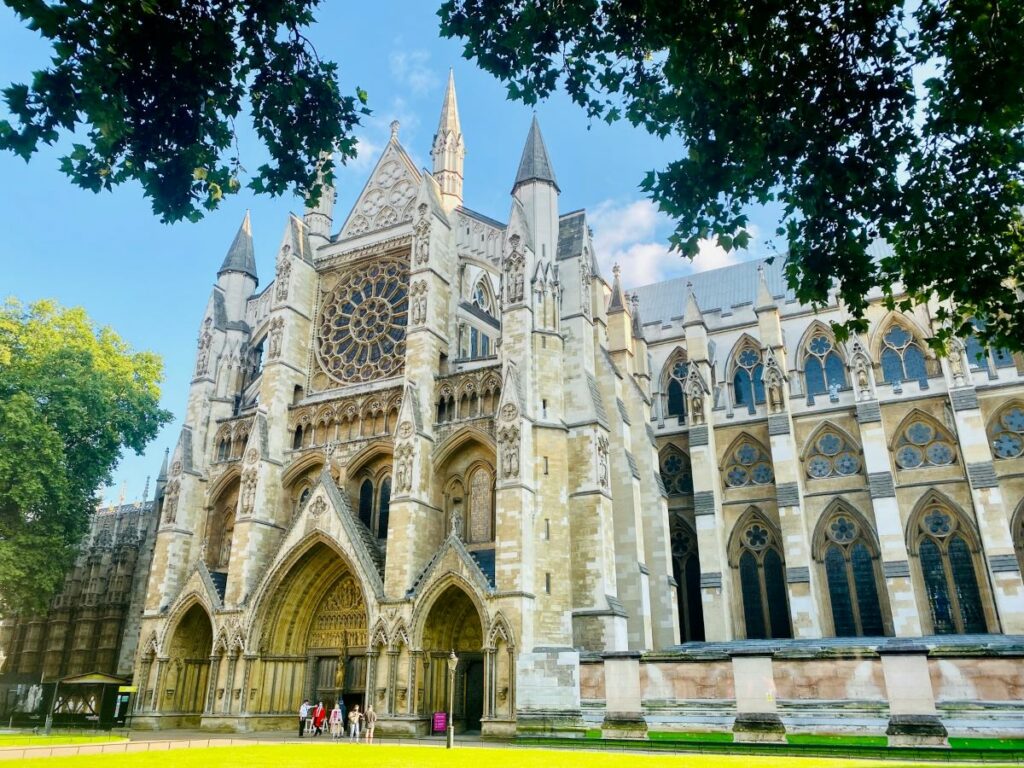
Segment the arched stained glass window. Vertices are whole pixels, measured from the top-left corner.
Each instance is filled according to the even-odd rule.
[[[929,466],[943,466],[955,463],[957,458],[954,440],[947,430],[931,420],[918,418],[911,421],[900,431],[895,444],[895,456],[897,464],[901,469],[914,469]]]
[[[847,384],[845,369],[842,361],[831,338],[824,333],[814,334],[805,347],[804,372],[807,393],[809,397],[820,394],[828,394],[830,386],[840,389],[846,388]]]
[[[925,507],[919,519],[917,535],[918,558],[935,634],[986,633],[987,626],[982,605],[977,572],[977,551],[969,542],[969,535],[963,530],[958,514],[940,502],[934,501]]]
[[[764,384],[762,379],[763,371],[762,357],[759,349],[748,343],[736,356],[736,365],[733,378],[735,406],[747,406],[749,412],[754,413],[756,404],[763,404],[765,400]]]
[[[792,636],[785,579],[785,569],[780,540],[773,528],[757,513],[738,530],[734,545],[738,550],[738,566],[746,634],[746,639],[788,638]]]
[[[774,474],[770,458],[765,450],[757,443],[751,439],[742,439],[726,458],[724,469],[726,484],[730,487],[742,487],[750,485],[766,485],[774,482]]]
[[[1001,410],[989,428],[989,435],[994,457],[998,459],[1012,459],[1024,456],[1024,406],[1014,404]]]
[[[855,636],[882,636],[884,629],[879,599],[877,559],[873,556],[866,532],[855,516],[844,510],[840,509],[827,518],[824,525],[824,564],[836,637]]]
[[[358,516],[361,522],[372,530],[372,522],[374,493],[373,484],[370,479],[365,479],[360,486],[360,490]]]
[[[975,333],[971,333],[965,341],[966,353],[970,367],[975,370],[982,370],[989,369],[990,365],[995,368],[1005,368],[1014,367],[1015,364],[1011,350],[1004,348],[988,348],[983,345]],[[984,328],[984,322],[975,318],[971,324],[979,331]]]
[[[806,458],[805,465],[807,473],[813,479],[848,476],[860,473],[862,466],[860,453],[839,430],[828,429],[818,434]]]
[[[680,628],[680,638],[684,642],[705,640],[700,583],[700,570],[696,537],[692,529],[684,523],[678,522],[673,530],[672,539],[673,572],[677,583],[677,599]]]
[[[677,359],[671,366],[666,386],[666,415],[678,417],[679,421],[683,422],[686,417],[686,405],[683,386],[688,372],[688,363],[683,359]]]
[[[476,284],[473,295],[473,305],[490,315],[495,317],[495,309],[493,295],[485,278],[481,278]]]
[[[923,385],[927,385],[927,371],[923,350],[912,334],[901,325],[895,324],[884,334],[881,355],[881,365],[884,382],[891,383],[916,380]]]
[[[391,478],[387,477],[382,481],[379,496],[379,502],[377,524],[377,539],[386,539],[388,534],[388,529],[391,491]]]
[[[686,454],[673,446],[669,446],[663,453],[661,460],[661,476],[667,492],[671,496],[678,496],[693,494],[693,484],[691,466],[689,458]]]

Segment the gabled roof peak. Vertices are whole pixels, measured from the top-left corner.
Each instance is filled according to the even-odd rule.
[[[513,189],[514,190],[518,185],[532,181],[540,181],[552,184],[556,190],[560,191],[541,133],[536,115],[534,115],[519,166]]]

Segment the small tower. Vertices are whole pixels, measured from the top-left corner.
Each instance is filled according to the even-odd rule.
[[[250,214],[248,210],[217,275],[217,284],[223,292],[228,318],[232,320],[241,320],[244,316],[246,301],[254,292],[258,284],[258,277],[256,269]]]
[[[518,169],[512,192],[524,207],[528,224],[533,235],[535,256],[542,262],[555,258],[558,238],[558,197],[560,192],[536,116],[534,116]]]
[[[450,71],[438,127],[431,152],[433,163],[433,175],[440,187],[444,207],[447,213],[463,203],[463,165],[465,149],[458,112],[453,71]]]

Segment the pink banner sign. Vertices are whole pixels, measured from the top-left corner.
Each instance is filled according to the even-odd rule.
[[[435,712],[433,716],[433,732],[445,732],[447,727],[447,714],[444,712]]]

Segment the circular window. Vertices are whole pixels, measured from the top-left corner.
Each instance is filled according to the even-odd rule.
[[[323,369],[334,379],[342,383],[359,383],[397,375],[401,372],[404,360],[406,327],[408,318],[408,268],[400,259],[384,257],[349,270],[325,296],[319,318],[316,354]]]

